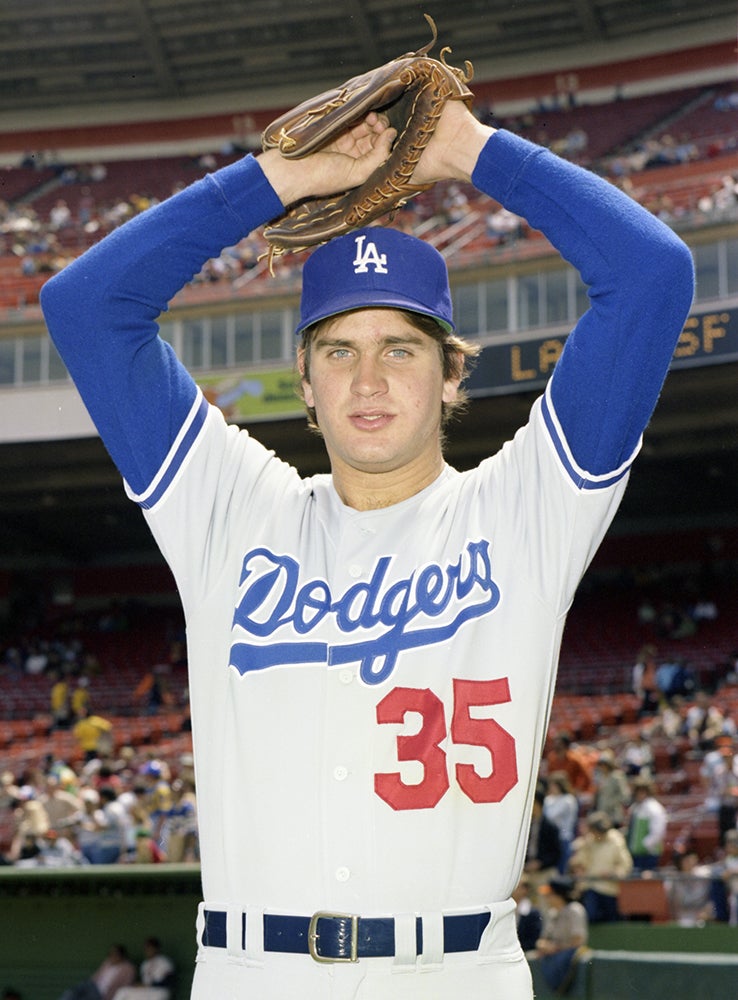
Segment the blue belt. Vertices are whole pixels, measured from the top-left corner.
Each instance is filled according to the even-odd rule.
[[[264,951],[308,955],[318,962],[354,962],[361,958],[395,956],[395,918],[365,918],[354,915],[320,911],[308,917],[264,913]],[[490,911],[480,913],[443,915],[444,953],[474,951],[478,949],[483,933],[490,920]],[[224,948],[228,945],[226,928],[227,916],[225,912],[205,910],[202,944],[208,947]],[[416,954],[421,955],[423,948],[422,917],[416,917]],[[242,914],[240,950],[245,950],[246,936],[246,915]]]

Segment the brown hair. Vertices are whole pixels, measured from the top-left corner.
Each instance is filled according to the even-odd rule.
[[[468,376],[481,349],[478,345],[474,344],[455,334],[449,332],[432,317],[406,310],[398,310],[412,326],[431,337],[438,344],[442,363],[442,372],[444,381],[456,378],[460,379],[460,387],[455,400],[450,403],[442,403],[441,426],[443,430],[453,417],[464,411],[468,404],[468,397],[461,385]],[[303,330],[297,356],[302,356],[302,372],[298,372],[298,394],[303,401],[302,381],[310,383],[310,353],[312,344],[317,334],[334,320],[336,316],[331,316]],[[305,405],[310,429],[320,433],[315,408]]]

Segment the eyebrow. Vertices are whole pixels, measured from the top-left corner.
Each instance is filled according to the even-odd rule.
[[[382,336],[379,340],[380,346],[400,346],[405,344],[418,345],[422,345],[426,339],[433,340],[422,333],[416,333],[409,331],[405,334],[395,334]],[[313,345],[314,348],[355,347],[357,342],[347,337],[334,337],[319,334],[316,338]]]

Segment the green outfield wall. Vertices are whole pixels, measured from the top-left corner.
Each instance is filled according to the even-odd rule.
[[[77,869],[0,869],[0,992],[9,985],[20,990],[25,1000],[56,1000],[66,987],[82,979],[98,965],[112,943],[124,943],[135,961],[141,961],[143,939],[156,934],[179,968],[179,979],[174,1000],[187,1000],[194,965],[196,909],[202,895],[198,865],[163,865],[144,866],[122,865]],[[738,929],[721,923],[698,928],[624,921],[616,924],[593,926],[590,937],[591,955],[580,967],[569,996],[577,1000],[698,1000],[704,996],[729,1000],[738,999]],[[533,962],[537,1000],[548,1000],[552,997]]]

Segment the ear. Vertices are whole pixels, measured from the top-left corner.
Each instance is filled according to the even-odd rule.
[[[461,379],[454,377],[444,381],[443,385],[442,402],[447,404],[454,403],[457,399]]]
[[[458,394],[464,372],[465,361],[462,353],[458,350],[453,350],[444,363],[444,371],[448,373],[448,377],[444,379],[442,399],[444,404],[451,404],[457,401]]]
[[[311,386],[309,381],[306,376],[306,361],[304,348],[300,347],[297,352],[297,366],[301,381],[301,385],[304,403],[310,408],[314,408],[314,400]]]

